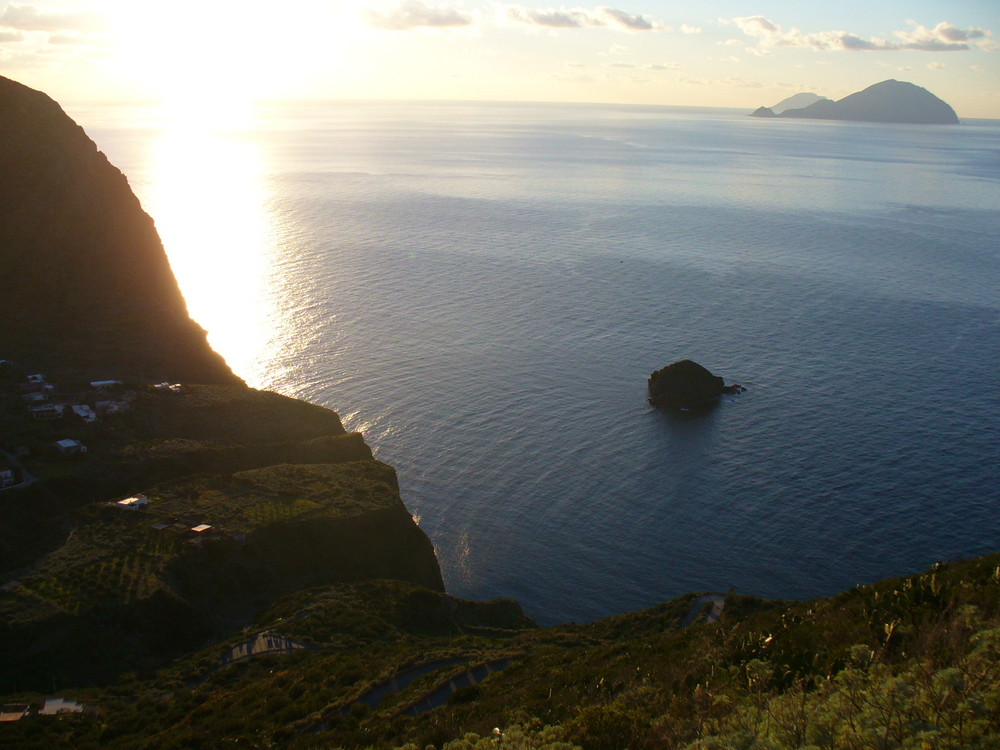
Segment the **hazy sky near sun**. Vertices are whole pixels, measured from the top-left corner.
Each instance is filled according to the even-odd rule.
[[[1000,117],[1000,2],[996,0],[825,0],[702,0],[696,3],[659,0],[611,0],[610,4],[569,4],[491,0],[380,0],[376,1],[290,0],[268,3],[174,0],[31,0],[0,2],[0,73],[45,91],[60,101],[162,101],[179,106],[223,106],[259,99],[463,99],[597,102],[748,107],[773,104],[792,93],[811,90],[835,99],[889,77],[922,85],[953,105],[961,117]]]

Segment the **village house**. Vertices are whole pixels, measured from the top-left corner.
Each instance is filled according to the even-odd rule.
[[[58,419],[62,417],[64,413],[64,407],[60,404],[53,404],[49,403],[38,406],[31,407],[30,411],[35,419]]]
[[[149,504],[149,500],[147,496],[141,494],[126,498],[115,503],[117,507],[126,509],[135,510],[145,507]]]
[[[83,713],[88,709],[85,705],[74,701],[70,701],[63,698],[46,698],[41,709],[37,712],[39,716],[52,716],[66,714],[74,714]]]
[[[97,414],[89,405],[81,404],[75,404],[71,407],[74,414],[75,414],[86,423],[93,423],[97,418]]]
[[[58,450],[65,455],[74,455],[87,452],[88,450],[86,446],[79,441],[74,439],[64,439],[56,441],[55,444]]]
[[[0,489],[2,489],[13,485],[16,480],[14,470],[8,466],[0,465]]]
[[[30,705],[26,703],[17,703],[15,704],[4,704],[0,705],[0,722],[8,722],[17,721],[28,715]]]
[[[167,391],[171,393],[178,394],[182,393],[186,391],[186,387],[179,383],[162,382],[160,383],[154,384],[153,388],[157,390]]]
[[[130,407],[129,401],[119,400],[101,400],[96,402],[95,409],[98,414],[104,414],[109,415],[127,411]]]
[[[105,391],[122,385],[122,381],[116,380],[100,380],[96,381],[91,381],[89,385],[93,389]]]

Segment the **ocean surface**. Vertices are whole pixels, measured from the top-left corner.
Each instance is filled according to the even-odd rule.
[[[714,590],[795,599],[817,597],[945,560],[1000,550],[1000,121],[967,120],[959,127],[755,120],[736,110],[581,105],[330,103],[266,108],[242,123],[196,122],[141,108],[88,106],[68,109],[130,181],[159,228],[193,314],[209,331],[212,342],[248,382],[331,407],[398,471],[404,500],[435,545],[449,592],[471,598],[515,597],[539,622],[584,621],[655,604],[686,592]],[[646,379],[653,370],[686,357],[749,389],[706,413],[670,415],[646,405]]]

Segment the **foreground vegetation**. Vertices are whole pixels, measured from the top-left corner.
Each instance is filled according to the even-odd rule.
[[[465,749],[495,747],[603,750],[627,748],[992,748],[1000,746],[1000,554],[984,558],[938,566],[920,575],[860,587],[832,598],[803,603],[771,602],[729,595],[721,622],[681,626],[697,597],[686,596],[652,609],[582,625],[535,629],[513,603],[473,604],[402,582],[383,581],[314,589],[285,597],[256,619],[246,632],[266,632],[297,639],[310,647],[290,654],[261,656],[223,667],[220,659],[239,637],[214,645],[157,672],[130,675],[104,689],[75,689],[73,696],[101,706],[101,716],[26,720],[0,728],[0,747],[233,747]],[[505,659],[507,666],[482,682],[454,691],[443,706],[412,717],[405,711],[442,684],[476,665]],[[421,663],[431,670],[372,705],[373,688]],[[34,694],[15,694],[3,699],[39,700]]]

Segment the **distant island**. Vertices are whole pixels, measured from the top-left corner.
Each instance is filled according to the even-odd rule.
[[[959,124],[954,108],[927,90],[912,83],[891,79],[873,85],[837,101],[819,97],[814,94],[798,94],[770,107],[760,107],[749,116],[765,118],[781,117],[785,118],[916,124]]]

